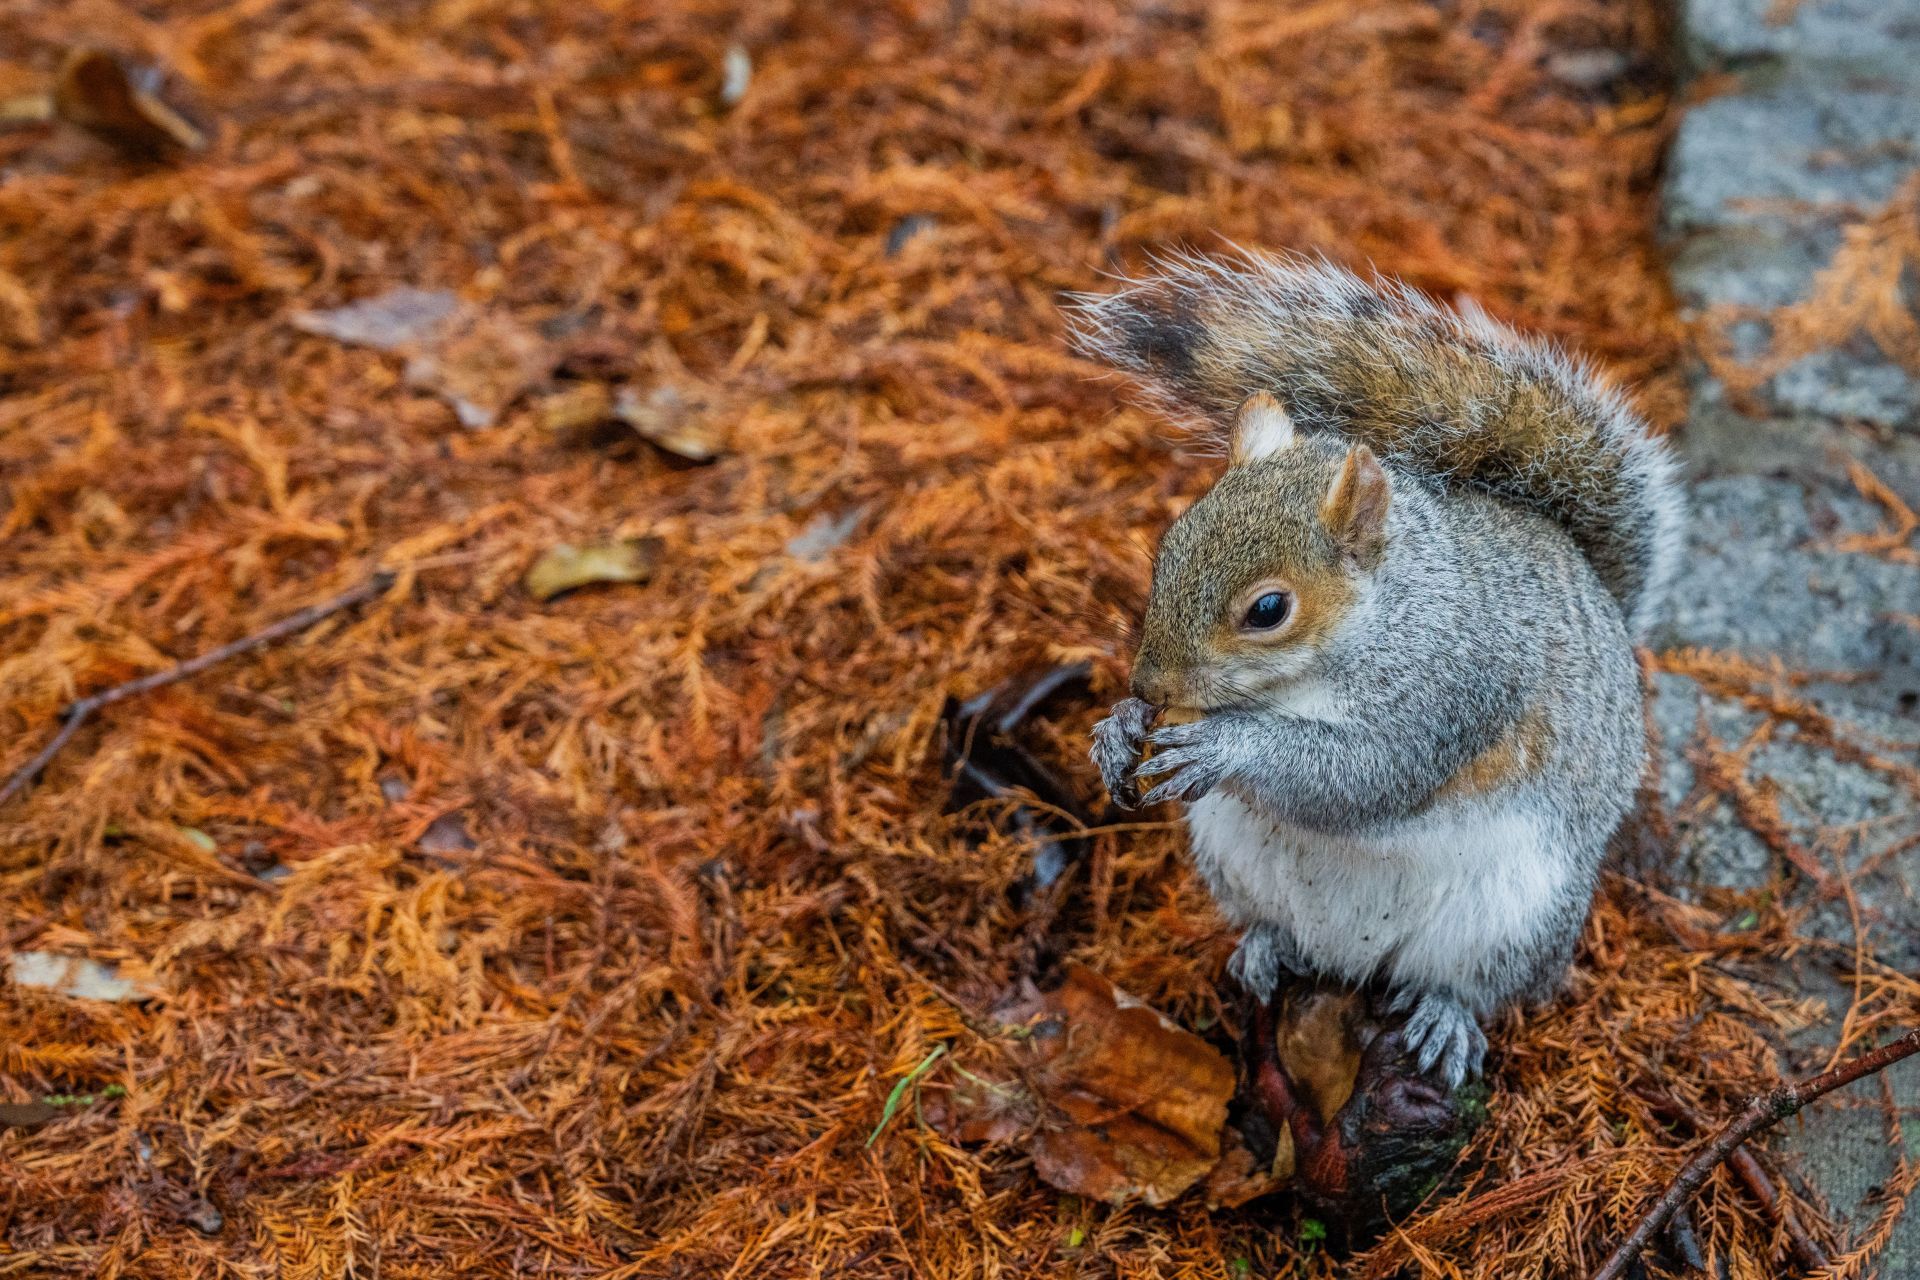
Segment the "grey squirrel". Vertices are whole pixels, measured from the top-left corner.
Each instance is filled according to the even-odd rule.
[[[1216,484],[1169,527],[1159,548],[1128,697],[1094,730],[1093,759],[1118,803],[1185,801],[1194,861],[1225,914],[1244,931],[1229,970],[1262,1000],[1287,972],[1386,985],[1419,1068],[1455,1085],[1481,1067],[1487,1043],[1478,1020],[1509,1004],[1552,994],[1571,959],[1608,842],[1632,806],[1646,751],[1635,644],[1656,617],[1679,556],[1683,504],[1672,456],[1619,397],[1585,366],[1470,309],[1459,314],[1400,284],[1371,285],[1329,264],[1249,255],[1231,262],[1183,255],[1115,293],[1077,298],[1073,334],[1080,349],[1136,377],[1154,403],[1227,444],[1228,467]]]

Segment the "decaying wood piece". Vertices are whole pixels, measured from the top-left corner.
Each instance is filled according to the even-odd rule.
[[[1486,1087],[1473,1081],[1451,1091],[1416,1072],[1399,1036],[1401,1019],[1383,1014],[1370,993],[1328,983],[1302,983],[1279,989],[1269,1004],[1252,1008],[1241,1043],[1240,1127],[1255,1157],[1265,1161],[1276,1186],[1290,1189],[1310,1206],[1336,1239],[1361,1245],[1430,1196],[1459,1166],[1461,1151],[1486,1117]]]

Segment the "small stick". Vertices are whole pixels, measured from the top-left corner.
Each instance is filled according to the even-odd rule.
[[[307,629],[326,618],[382,594],[393,585],[395,574],[381,570],[359,585],[328,600],[302,609],[249,635],[149,675],[130,680],[75,701],[63,711],[60,729],[43,749],[9,777],[0,791],[1,806],[27,787],[95,712],[122,700],[190,677],[233,657]]]
[[[1592,1280],[1619,1280],[1652,1238],[1701,1187],[1713,1171],[1749,1138],[1795,1113],[1826,1094],[1920,1051],[1920,1028],[1912,1029],[1896,1040],[1840,1066],[1796,1084],[1782,1086],[1750,1100],[1745,1108],[1724,1126],[1684,1166],[1631,1233],[1592,1276]]]
[[[1830,1265],[1831,1260],[1800,1224],[1788,1205],[1781,1201],[1771,1179],[1751,1151],[1742,1145],[1731,1153],[1728,1163],[1761,1208],[1784,1228],[1797,1261],[1809,1275],[1821,1271]]]
[[[1744,1145],[1734,1149],[1726,1162],[1765,1215],[1787,1235],[1796,1259],[1807,1273],[1817,1273],[1830,1265],[1830,1259],[1800,1224],[1788,1205],[1780,1199],[1772,1180],[1751,1150]],[[1697,1135],[1707,1133],[1707,1124],[1693,1108],[1671,1094],[1663,1091],[1657,1094],[1645,1091],[1640,1094],[1663,1118],[1686,1123]]]

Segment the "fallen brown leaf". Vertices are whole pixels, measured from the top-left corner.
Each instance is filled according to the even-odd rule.
[[[172,150],[201,151],[207,146],[206,134],[140,82],[119,58],[100,49],[78,49],[69,54],[57,77],[51,103],[54,115],[131,154],[156,159]]]
[[[723,452],[726,444],[724,433],[704,401],[673,386],[664,384],[643,392],[623,387],[616,401],[614,414],[645,439],[668,452],[694,462],[711,461]]]
[[[296,313],[291,319],[295,328],[344,343],[407,356],[405,375],[410,383],[440,396],[452,406],[463,427],[479,428],[493,425],[508,405],[551,371],[555,357],[544,340],[511,316],[474,306],[450,291],[403,286],[341,307]]]
[[[569,544],[558,544],[542,554],[526,574],[525,584],[530,594],[542,602],[583,585],[610,582],[641,582],[650,577],[656,567],[661,547],[659,540],[650,538],[630,538],[617,541],[580,547]]]
[[[1072,966],[1061,986],[1045,994],[1031,989],[995,1012],[1001,1020],[1023,1026],[1025,1034],[1014,1053],[1024,1062],[1018,1080],[990,1081],[977,1074],[952,1091],[945,1107],[935,1110],[955,1137],[967,1141],[1008,1141],[1025,1134],[1036,1172],[1057,1188],[1115,1204],[1137,1199],[1154,1206],[1167,1203],[1203,1179],[1220,1159],[1228,1104],[1235,1085],[1233,1067],[1216,1049],[1083,966]]]
[[[1209,1207],[1235,1208],[1279,1189],[1293,1175],[1294,1151],[1291,1141],[1283,1142],[1281,1154],[1263,1168],[1257,1156],[1244,1142],[1238,1130],[1230,1126],[1226,1130],[1222,1157],[1207,1176],[1204,1193]]]
[[[542,398],[538,407],[542,427],[561,435],[579,431],[612,421],[615,417],[615,402],[613,392],[606,384],[597,382],[581,382],[568,385]]]

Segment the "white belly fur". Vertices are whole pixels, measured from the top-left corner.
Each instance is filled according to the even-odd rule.
[[[1492,1003],[1507,993],[1487,991],[1485,959],[1537,935],[1541,920],[1565,892],[1570,865],[1550,849],[1540,817],[1480,798],[1454,803],[1382,833],[1337,837],[1276,824],[1231,796],[1216,792],[1192,804],[1187,817],[1196,864],[1224,911],[1236,924],[1275,923],[1294,939],[1301,958],[1317,971],[1357,984],[1382,976],[1395,985],[1452,991],[1472,1004]]]

